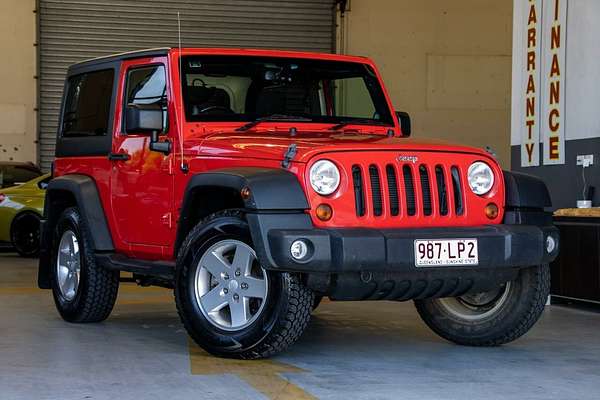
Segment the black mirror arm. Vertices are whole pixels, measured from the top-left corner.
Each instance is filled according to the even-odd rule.
[[[164,141],[159,141],[159,133],[156,129],[151,132],[151,138],[149,146],[149,150],[162,153],[165,155],[169,155],[171,152],[171,143],[168,139]]]
[[[396,114],[397,117],[399,122],[403,137],[407,137],[411,136],[411,122],[409,114],[405,112],[397,111]]]

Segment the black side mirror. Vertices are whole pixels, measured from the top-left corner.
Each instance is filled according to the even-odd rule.
[[[159,132],[163,132],[163,110],[158,108],[142,107],[135,105],[129,105],[126,109],[126,132],[137,132],[150,133],[151,137],[149,147],[151,151],[161,152],[166,155],[171,153],[171,143],[169,140],[163,141],[159,141]]]
[[[402,133],[403,137],[407,137],[411,136],[411,122],[409,114],[407,112],[397,111],[396,110],[396,115],[400,124],[400,126]]]
[[[163,111],[159,108],[148,108],[135,105],[128,105],[126,109],[126,113],[125,117],[126,121],[126,132],[138,132],[149,133],[154,131],[161,132],[163,129]]]

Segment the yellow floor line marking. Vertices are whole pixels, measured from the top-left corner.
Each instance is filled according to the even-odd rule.
[[[235,374],[268,398],[274,400],[315,400],[316,398],[297,386],[285,379],[279,374],[289,372],[307,372],[304,370],[292,365],[273,360],[257,360],[249,361],[218,358],[207,353],[190,339],[188,344],[190,356],[191,373],[194,375],[210,375]]]

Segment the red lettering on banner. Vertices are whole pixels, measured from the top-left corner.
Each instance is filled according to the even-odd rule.
[[[528,155],[529,163],[530,163],[534,160],[532,160],[534,145],[536,144],[532,143],[528,143],[527,145],[526,143],[526,150]]]
[[[529,12],[528,25],[535,24],[537,23],[537,17],[536,13],[535,4],[531,4],[530,10]]]
[[[557,119],[560,115],[558,109],[552,109],[549,114],[548,121],[550,130],[553,132],[557,132],[560,126],[560,125],[557,121]]]
[[[549,138],[549,158],[555,160],[559,159],[560,155],[559,154],[559,146],[558,148],[559,141],[559,137],[555,136]]]
[[[560,103],[560,81],[554,81],[550,83],[550,105],[556,104]]]
[[[536,56],[535,51],[529,51],[527,54],[527,71],[534,71],[535,69],[535,58]]]
[[[561,26],[559,25],[557,26],[553,26],[551,29],[551,49],[553,50],[559,48],[560,48],[561,36]]]

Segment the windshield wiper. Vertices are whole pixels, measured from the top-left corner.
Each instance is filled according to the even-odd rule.
[[[348,125],[378,125],[376,126],[386,125],[385,123],[380,121],[369,119],[365,119],[355,118],[357,119],[353,119],[343,120],[339,123],[329,128],[329,130],[336,131],[341,129]]]
[[[303,122],[311,122],[312,120],[311,118],[300,116],[295,115],[277,114],[273,114],[268,116],[258,118],[252,121],[247,123],[236,129],[236,131],[241,132],[246,131],[254,127],[263,122],[278,121]]]

